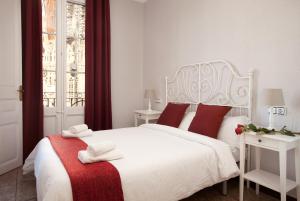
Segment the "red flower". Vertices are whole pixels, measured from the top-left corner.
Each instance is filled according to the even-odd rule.
[[[235,131],[237,135],[241,135],[244,131],[244,127],[237,127],[235,130]]]

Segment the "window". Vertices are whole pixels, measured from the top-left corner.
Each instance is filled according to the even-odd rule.
[[[85,96],[85,5],[76,1],[54,0],[42,0],[42,20],[43,34],[42,38],[43,42],[43,102],[45,107],[51,108],[55,108],[61,99],[64,103],[65,107],[80,107],[84,106]],[[57,5],[64,5],[62,11],[65,15],[67,19],[58,19],[57,17]],[[57,55],[57,52],[62,52],[62,56],[65,58],[59,59],[61,55]],[[64,42],[57,41],[58,38],[62,38]],[[57,22],[62,25],[62,27],[57,26]],[[60,73],[64,76],[58,76]]]
[[[55,107],[56,105],[56,48],[56,0],[42,0],[42,31],[43,53],[43,102],[45,107]]]
[[[85,88],[85,6],[71,2],[67,2],[67,24],[66,47],[66,65],[67,69],[66,74],[66,103],[67,107],[83,106],[84,102],[85,92],[84,94]]]

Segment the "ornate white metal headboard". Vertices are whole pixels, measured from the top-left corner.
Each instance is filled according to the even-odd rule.
[[[195,110],[195,109],[199,103],[214,105],[231,106],[232,109],[229,115],[233,116],[240,115],[247,115],[251,120],[252,105],[253,71],[250,71],[247,76],[241,76],[229,62],[222,60],[217,60],[187,65],[179,68],[172,80],[165,77],[166,87],[166,103],[170,102],[185,103],[191,104],[191,110]]]

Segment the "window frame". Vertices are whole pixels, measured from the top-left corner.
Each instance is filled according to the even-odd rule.
[[[55,56],[57,57],[57,1],[59,0],[54,0],[56,1],[55,10],[56,8],[55,12],[56,16],[55,17],[55,30],[54,32],[50,32],[42,30],[42,38],[45,34],[47,36],[51,36],[51,35],[55,36],[55,51],[56,55]],[[55,105],[51,107],[44,106],[44,108],[53,108],[52,109],[55,108],[57,105],[57,78],[56,76],[55,91],[55,97],[54,99]],[[55,72],[55,73],[57,77],[57,72],[56,72],[57,70],[53,71],[55,70],[46,70],[46,72]],[[57,69],[57,58],[54,58],[56,59],[55,62],[55,66]],[[44,101],[44,88],[43,90],[43,103]],[[44,6],[43,3],[40,5]],[[43,68],[43,73],[45,72]],[[47,93],[51,93],[53,92],[49,92]],[[42,28],[44,28],[43,25]],[[40,0],[42,1],[44,0]],[[49,110],[51,109],[49,109],[47,109]],[[43,64],[44,66],[44,63]]]
[[[77,4],[85,6],[85,0],[62,0],[62,6],[64,10],[62,14],[63,23],[61,28],[62,32],[62,43],[63,41],[62,47],[63,47],[61,55],[62,55],[63,76],[62,78],[63,82],[63,96],[61,100],[63,108],[63,120],[64,124],[69,124],[67,123],[71,121],[70,118],[73,117],[79,117],[80,115],[84,115],[84,106],[68,107],[67,104],[67,93],[66,95],[67,89],[67,71],[68,73],[67,66],[67,59],[66,55],[67,45],[66,41],[67,37],[67,11],[66,13],[67,8],[67,4],[68,2]]]
[[[80,108],[84,107],[85,102],[85,98],[84,99],[83,106],[75,106],[73,107],[67,106],[67,90],[68,86],[67,81],[67,74],[71,73],[71,71],[69,71],[67,64],[67,40],[67,14],[66,9],[67,11],[67,5],[68,3],[80,5],[85,7],[85,1],[83,0],[65,0],[65,16],[64,18],[65,22],[64,29],[65,27],[64,36],[64,57],[65,60],[64,65],[65,68],[64,73],[64,86],[65,84],[64,91],[64,100],[65,108]],[[80,75],[85,75],[85,72],[79,71],[77,71],[77,74]],[[85,96],[85,91],[83,91],[84,95],[84,98]],[[78,54],[78,52],[75,53]],[[80,38],[75,38],[78,39]],[[84,63],[83,65],[85,65]],[[85,40],[85,37],[84,38]]]
[[[62,112],[66,111],[69,112],[74,113],[72,112],[78,113],[82,111],[84,107],[85,106],[81,106],[69,107],[67,105],[67,73],[69,72],[67,68],[67,56],[66,58],[67,50],[67,45],[66,41],[67,37],[67,3],[71,3],[78,4],[84,6],[85,6],[85,0],[61,0],[62,2],[62,6],[63,10],[61,10],[62,17],[61,32],[61,37],[62,35],[61,42],[61,48],[62,46],[61,55],[61,60],[62,64],[61,64],[63,69],[62,73],[63,77],[62,76],[63,84],[63,96],[61,101],[64,109]],[[74,110],[76,111],[71,111]]]

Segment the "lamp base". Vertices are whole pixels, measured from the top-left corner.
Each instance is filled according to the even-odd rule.
[[[149,97],[148,104],[148,110],[149,112],[152,111],[151,106],[151,99]]]
[[[270,130],[274,129],[274,118],[273,111],[273,107],[270,107],[269,110],[269,124],[268,129]]]

